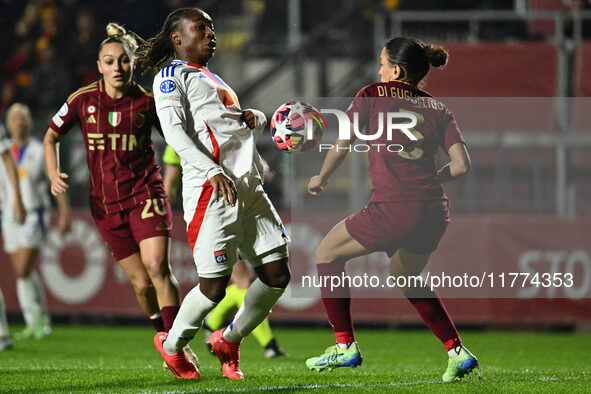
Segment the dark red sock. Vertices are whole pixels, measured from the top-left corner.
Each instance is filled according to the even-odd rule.
[[[162,318],[165,332],[169,332],[173,324],[174,320],[177,315],[180,308],[180,306],[167,306],[162,308],[160,313],[161,313]]]
[[[321,283],[326,285],[321,286],[321,292],[322,302],[326,311],[329,321],[333,328],[337,343],[347,344],[355,341],[353,325],[350,310],[351,301],[350,294],[350,289],[348,285],[344,286],[336,287],[331,290],[331,283],[337,283],[331,281],[331,277],[336,276],[341,282],[345,273],[344,264],[333,263],[317,264],[318,274],[321,280]]]
[[[406,296],[418,312],[422,319],[434,334],[440,339],[447,351],[461,345],[461,340],[455,326],[436,292],[432,291],[428,288],[415,288],[405,293]]]
[[[164,331],[164,325],[163,320],[161,316],[159,316],[155,318],[151,318],[151,317],[146,315],[146,316],[155,330],[158,332],[160,332]]]

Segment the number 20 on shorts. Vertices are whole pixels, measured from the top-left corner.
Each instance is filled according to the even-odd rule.
[[[146,219],[154,216],[154,212],[158,215],[163,216],[166,214],[166,206],[165,202],[163,198],[155,198],[151,199],[146,199],[144,208],[141,215],[141,219]]]

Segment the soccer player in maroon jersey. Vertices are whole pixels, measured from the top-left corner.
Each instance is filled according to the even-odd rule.
[[[343,276],[346,260],[378,251],[385,251],[390,258],[390,274],[394,277],[419,275],[427,264],[431,253],[435,250],[449,222],[449,204],[441,184],[467,173],[470,167],[470,161],[464,142],[452,113],[440,102],[417,87],[432,66],[439,67],[446,64],[448,55],[443,48],[424,44],[416,40],[399,37],[389,40],[381,52],[381,82],[367,86],[360,90],[347,113],[352,123],[357,115],[360,124],[366,126],[368,135],[375,135],[369,150],[369,176],[372,181],[372,194],[368,206],[338,224],[324,237],[316,251],[318,273],[322,280]],[[448,382],[459,379],[478,365],[477,360],[462,344],[456,329],[438,295],[427,287],[407,287],[401,289],[434,334],[441,340],[449,354],[448,369],[443,375],[443,381]],[[306,360],[307,367],[320,371],[340,367],[354,367],[361,365],[362,357],[355,339],[350,309],[350,287],[343,286],[332,291],[327,287],[321,288],[322,301],[336,337],[336,345],[329,347],[322,355]],[[319,195],[327,185],[330,176],[339,167],[356,138],[353,125],[347,138],[339,138],[327,155],[319,174],[310,179],[307,190],[313,195]],[[408,130],[395,130],[387,136],[384,117],[389,113],[412,114],[417,124]],[[447,152],[451,161],[440,170],[436,171],[434,158],[439,146]],[[390,146],[404,148],[386,149]]]
[[[151,132],[153,127],[160,129],[153,97],[131,79],[137,46],[136,36],[126,32],[121,26],[111,23],[107,27],[107,37],[99,46],[97,66],[103,78],[74,92],[49,123],[44,142],[45,157],[53,195],[66,192],[68,175],[59,171],[56,145],[76,123],[80,125],[87,153],[87,160],[89,169],[90,207],[95,222],[105,242],[132,284],[139,304],[157,331],[169,331],[178,312],[180,303],[180,290],[169,264],[169,253],[171,222],[171,209],[163,186],[159,166],[155,163]],[[184,348],[185,352],[192,361],[197,362],[190,348]]]

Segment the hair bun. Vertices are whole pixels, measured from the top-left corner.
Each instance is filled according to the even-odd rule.
[[[121,26],[115,23],[111,22],[106,27],[107,37],[122,36],[126,35],[126,30]]]
[[[446,65],[448,59],[448,55],[447,51],[443,48],[439,46],[435,46],[430,44],[424,45],[424,51],[427,58],[431,66],[436,67],[440,67]]]

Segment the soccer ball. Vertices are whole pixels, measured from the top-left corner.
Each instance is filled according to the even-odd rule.
[[[315,148],[321,139],[324,131],[327,127],[324,119],[317,109],[308,103],[300,101],[295,102],[291,101],[280,106],[273,115],[270,122],[270,131],[274,142],[278,148],[288,153],[293,154],[308,152]]]

